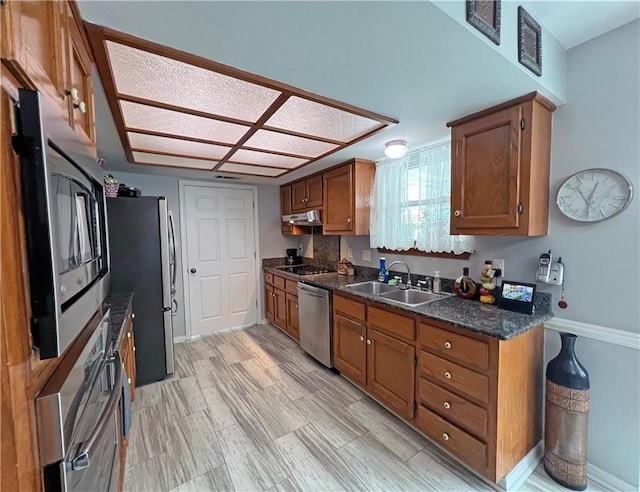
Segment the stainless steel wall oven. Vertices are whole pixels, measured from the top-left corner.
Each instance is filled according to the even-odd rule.
[[[66,354],[36,400],[36,410],[40,458],[43,468],[45,491],[106,491],[117,490],[119,474],[119,445],[122,426],[120,403],[123,395],[124,369],[119,354],[115,351],[109,320],[110,310],[101,320],[97,319],[88,326],[84,336],[90,336],[84,344],[80,338]]]
[[[20,157],[23,204],[28,259],[33,339],[42,359],[60,356],[79,334],[103,301],[108,290],[109,265],[104,191],[100,169],[77,138],[67,123],[34,91],[20,89],[15,113],[17,133],[13,138],[14,149]]]

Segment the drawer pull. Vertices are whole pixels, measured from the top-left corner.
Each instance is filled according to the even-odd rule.
[[[131,336],[131,332],[128,332],[127,334],[127,338],[130,338]]]
[[[443,433],[442,436],[443,440],[447,441],[451,438],[450,437],[447,433]]]
[[[448,371],[445,371],[444,376],[446,379],[450,379],[452,378],[452,374]]]
[[[131,378],[127,378],[128,384],[131,384]]]
[[[369,345],[371,344],[371,340],[369,338],[366,343]]]
[[[447,349],[451,349],[452,347],[452,346],[451,342],[447,341],[444,343],[444,347]]]
[[[449,408],[450,410],[451,406],[449,402],[445,401],[443,404],[444,408],[448,410]]]
[[[360,341],[363,342],[364,341],[364,337],[362,336],[360,336]]]

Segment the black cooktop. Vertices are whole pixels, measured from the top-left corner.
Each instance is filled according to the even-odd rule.
[[[311,275],[325,273],[329,273],[333,272],[333,270],[316,267],[311,266],[307,265],[300,266],[280,267],[279,266],[278,270],[298,275]]]

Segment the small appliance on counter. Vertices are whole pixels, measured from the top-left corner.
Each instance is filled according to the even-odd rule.
[[[119,197],[130,197],[137,198],[141,196],[141,189],[137,188],[120,183],[118,188],[117,195]]]
[[[286,255],[285,264],[288,265],[296,265],[301,264],[301,257],[298,256],[296,248],[290,248],[286,249]]]

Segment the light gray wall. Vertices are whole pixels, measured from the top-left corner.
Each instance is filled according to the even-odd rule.
[[[640,197],[636,196],[628,209],[620,215],[601,223],[581,224],[570,221],[559,213],[555,204],[555,193],[564,179],[579,170],[595,167],[607,167],[622,172],[630,178],[639,193],[640,169],[640,21],[635,21],[569,50],[567,54],[567,103],[554,113],[553,126],[549,234],[540,238],[476,237],[475,252],[469,261],[432,259],[387,254],[388,259],[404,259],[415,272],[429,274],[438,269],[444,277],[453,278],[461,274],[463,266],[469,266],[471,275],[478,279],[484,259],[502,258],[506,260],[506,278],[533,282],[538,255],[551,249],[554,254],[561,256],[566,268],[566,294],[569,307],[563,311],[555,305],[560,295],[560,287],[541,285],[541,290],[553,293],[555,315],[561,318],[617,329],[636,334],[640,333],[640,302],[636,286],[640,273]],[[636,486],[640,483],[640,355],[639,351],[580,337],[577,343],[577,354],[590,373],[592,386],[592,405],[590,417],[589,462]],[[371,249],[372,262],[362,261],[362,249],[369,249],[369,237],[343,237],[340,244],[343,257],[351,247],[355,264],[377,267],[379,254]],[[550,331],[547,335],[545,363],[557,354],[559,339],[556,333]]]
[[[184,308],[185,304],[182,274],[182,258],[181,227],[179,203],[179,180],[175,177],[158,176],[132,173],[117,172],[113,175],[122,183],[140,188],[145,196],[166,196],[169,209],[172,210],[176,229],[177,267],[179,273],[176,280],[176,299],[179,305],[178,314],[173,317],[175,337],[182,337],[186,333]],[[296,239],[280,235],[280,209],[279,186],[257,185],[258,202],[256,208],[258,214],[259,232],[259,262],[262,258],[281,257],[285,255],[285,248],[296,247],[297,243]],[[262,292],[261,288],[257,291]]]

